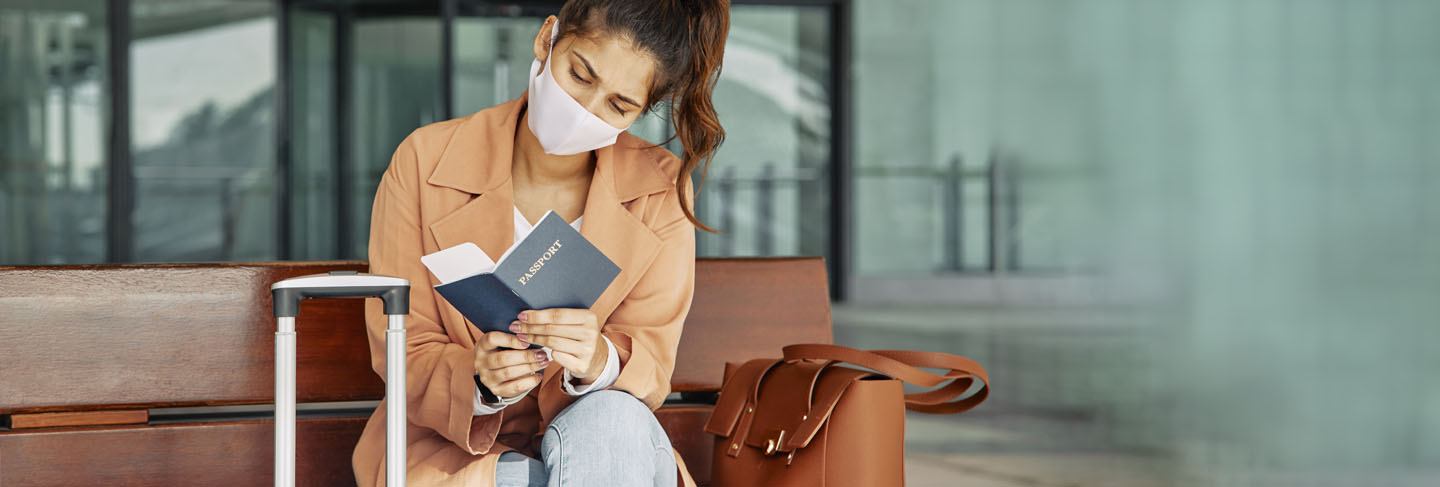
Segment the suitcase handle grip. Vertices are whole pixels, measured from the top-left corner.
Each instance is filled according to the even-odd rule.
[[[378,297],[384,302],[384,315],[404,315],[409,313],[409,281],[401,278],[371,274],[358,273],[354,271],[334,271],[329,273],[309,275],[283,280],[271,285],[274,317],[298,317],[300,300],[308,298],[339,298]]]

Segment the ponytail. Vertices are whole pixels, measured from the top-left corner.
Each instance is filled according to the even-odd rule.
[[[720,74],[725,41],[729,28],[728,0],[703,0],[693,2],[699,12],[690,18],[689,55],[688,68],[678,82],[671,100],[671,121],[675,136],[679,138],[683,146],[681,167],[677,182],[678,193],[683,196],[692,171],[703,162],[701,169],[701,181],[696,190],[697,195],[708,173],[708,167],[726,135],[712,101],[712,95]],[[682,211],[697,227],[713,233],[719,233],[699,221],[681,196]]]

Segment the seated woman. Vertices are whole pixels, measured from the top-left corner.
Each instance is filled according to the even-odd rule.
[[[711,101],[729,24],[727,0],[571,0],[537,29],[529,88],[519,98],[466,116],[419,127],[399,144],[374,197],[369,246],[370,272],[406,278],[412,283],[407,332],[408,481],[417,486],[575,486],[694,485],[653,414],[667,396],[681,329],[693,297],[696,228],[714,231],[694,218],[691,173],[703,160],[706,166],[725,136]],[[471,241],[491,256],[499,256],[550,209],[566,219],[622,269],[590,309],[531,309],[517,315],[508,332],[480,332],[431,287],[438,283],[421,263],[420,256]],[[353,470],[360,487],[383,485],[385,403],[373,412],[353,454]],[[684,150],[680,157],[623,131],[640,116],[662,105]],[[368,300],[366,317],[373,368],[383,378],[385,320],[377,300]],[[550,348],[550,355],[525,349],[530,343]]]

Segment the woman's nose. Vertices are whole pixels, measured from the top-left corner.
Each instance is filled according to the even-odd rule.
[[[597,92],[587,95],[588,98],[580,102],[588,111],[600,119],[613,127],[620,127],[623,122],[623,118],[609,109],[607,98]]]
[[[596,91],[592,91],[581,103],[586,109],[596,116],[604,119],[607,115],[604,110],[605,106],[605,100],[604,96]]]

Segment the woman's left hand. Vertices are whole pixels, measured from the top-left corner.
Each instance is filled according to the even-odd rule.
[[[538,310],[527,310],[520,313],[517,320],[512,322],[509,329],[522,341],[551,348],[552,361],[559,364],[575,378],[586,384],[593,382],[604,369],[608,356],[608,349],[601,340],[598,319],[592,310],[580,308],[549,308]]]

